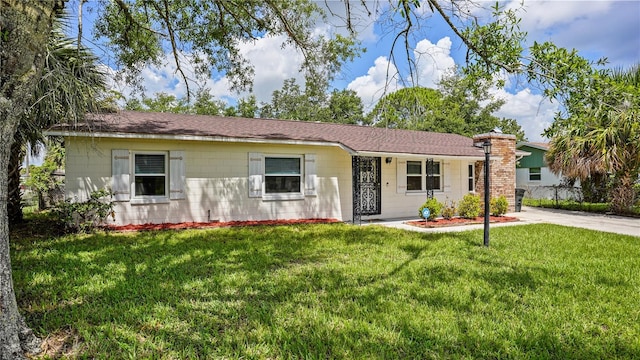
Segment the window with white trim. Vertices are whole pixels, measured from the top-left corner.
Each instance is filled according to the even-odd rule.
[[[474,165],[472,164],[468,164],[468,191],[471,192],[475,191],[475,176]]]
[[[112,181],[111,186],[115,201],[129,201],[136,204],[159,203],[177,200],[186,199],[185,154],[184,150],[158,151],[134,151],[126,149],[112,149]]]
[[[134,153],[133,166],[133,183],[134,197],[167,197],[168,179],[167,153],[161,153]]]
[[[529,168],[529,180],[532,181],[540,181],[541,179],[541,168],[539,167],[535,167],[537,168]]]
[[[441,162],[437,161],[433,161],[433,167],[430,169],[432,177],[430,178],[427,177],[427,166],[426,161],[406,161],[406,191],[425,191],[429,185],[431,189],[441,191],[442,189],[442,177],[441,168],[442,170]],[[430,179],[432,183],[429,183]]]
[[[421,161],[407,161],[407,191],[419,191],[423,190],[423,174],[422,169],[423,169]]]
[[[248,168],[249,172],[248,181],[249,198],[261,198],[268,201],[279,200],[298,200],[303,199],[308,196],[317,196],[318,180],[316,173],[316,154],[273,154],[253,153],[248,153],[249,161]]]
[[[302,193],[302,156],[265,156],[264,160],[265,168],[265,194],[279,194]]]

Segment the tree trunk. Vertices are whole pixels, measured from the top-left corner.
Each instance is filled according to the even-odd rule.
[[[636,194],[634,186],[634,182],[637,178],[637,174],[626,172],[621,172],[617,174],[609,194],[610,198],[610,210],[615,213],[623,215],[631,213],[636,198]]]
[[[64,0],[0,0],[0,181],[0,360],[24,358],[24,352],[39,352],[40,342],[28,327],[19,313],[13,285],[10,255],[7,203],[8,199],[8,174],[12,143],[19,123],[29,105],[37,83],[41,76],[44,65],[44,56],[53,21],[59,11],[64,8]]]
[[[8,176],[8,202],[7,206],[9,223],[10,227],[23,221],[22,200],[22,192],[20,186],[22,162],[26,152],[21,143],[14,141],[11,147],[11,151],[10,158]]]

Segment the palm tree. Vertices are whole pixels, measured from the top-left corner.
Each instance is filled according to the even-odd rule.
[[[613,179],[609,194],[612,211],[618,213],[629,212],[634,203],[636,196],[634,185],[640,171],[640,63],[627,70],[615,69],[610,76],[610,80],[614,89],[611,95],[618,99],[618,103],[610,108],[606,108],[601,111],[603,122],[602,126],[592,130],[588,135],[592,140],[598,155],[609,171],[613,175]]]
[[[630,210],[635,199],[634,183],[637,179],[640,169],[640,63],[627,70],[616,69],[605,74],[596,99],[572,116],[580,120],[572,123],[552,139],[547,157],[550,169],[554,173],[581,180],[583,188],[588,188],[595,183],[599,186],[608,186],[611,211],[618,213],[624,213]]]
[[[13,224],[23,221],[23,216],[21,203],[20,176],[22,161],[26,153],[27,143],[35,152],[45,143],[42,131],[57,123],[66,122],[78,122],[85,113],[98,111],[101,107],[101,97],[106,87],[105,74],[100,71],[97,58],[86,48],[77,46],[72,39],[65,37],[62,31],[63,19],[58,21],[49,39],[44,74],[37,86],[29,112],[22,118],[15,136],[9,166],[8,193],[8,205],[9,223]]]
[[[566,130],[552,139],[548,150],[546,154],[546,160],[551,171],[557,175],[561,175],[570,179],[579,179],[581,186],[583,198],[589,202],[599,202],[606,201],[606,189],[607,171],[605,165],[600,158],[594,156],[594,149],[584,127],[579,127]]]

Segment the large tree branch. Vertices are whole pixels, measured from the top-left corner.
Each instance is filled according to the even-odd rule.
[[[186,89],[187,101],[191,100],[190,99],[191,93],[188,79],[183,70],[181,64],[179,57],[179,52],[177,47],[177,43],[175,33],[173,29],[170,17],[170,11],[168,2],[165,0],[163,2],[163,10],[154,1],[153,5],[156,9],[159,15],[165,23],[168,33],[172,49],[172,53],[174,58],[174,62],[176,66],[176,71],[179,72],[185,84]]]
[[[519,70],[503,62],[497,60],[493,58],[488,54],[487,54],[470,41],[464,35],[457,27],[452,21],[450,17],[446,13],[437,0],[426,0],[431,8],[436,10],[449,26],[454,33],[461,39],[466,46],[481,57],[485,61],[489,63],[497,66],[511,73],[517,72]]]

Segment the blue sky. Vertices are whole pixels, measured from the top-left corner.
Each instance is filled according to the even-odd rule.
[[[640,0],[622,1],[618,0],[544,1],[525,0],[523,11],[519,12],[522,19],[521,30],[526,31],[528,44],[545,41],[553,41],[558,46],[577,49],[582,56],[595,60],[601,57],[608,57],[610,67],[628,67],[640,61]],[[361,25],[360,41],[366,49],[365,53],[346,65],[333,84],[338,89],[353,89],[362,99],[365,107],[371,108],[383,93],[386,83],[389,91],[399,88],[394,84],[387,84],[388,55],[393,36],[375,18]],[[255,65],[254,94],[260,102],[268,102],[273,91],[279,89],[285,79],[295,78],[302,82],[302,75],[298,72],[301,56],[291,48],[281,48],[282,38],[265,37],[242,47],[242,53]],[[419,83],[423,86],[434,87],[440,77],[455,65],[463,65],[465,51],[460,41],[437,16],[433,16],[420,25],[421,29],[412,39],[415,49],[428,54],[419,63]],[[505,99],[506,104],[494,115],[516,119],[523,128],[529,141],[544,141],[540,134],[549,125],[558,109],[558,104],[547,101],[534,89],[520,80],[511,78],[506,89],[493,89],[494,96]],[[144,84],[148,97],[157,92],[169,93],[181,97],[185,92],[185,86],[176,75],[172,60],[168,57],[164,66],[146,68],[142,71]],[[219,76],[205,84],[216,97],[234,103],[235,99],[248,95],[229,92],[227,78]],[[340,31],[331,23],[319,23],[316,31],[323,32]],[[113,87],[125,94],[131,92],[127,85],[113,82]],[[85,17],[85,38],[90,41],[90,16]],[[507,7],[520,7],[521,0],[500,2]],[[496,2],[490,1],[475,1],[482,7],[490,7]],[[340,2],[326,1],[331,7],[337,7]],[[474,7],[473,13],[482,14],[485,10]],[[98,54],[108,63],[108,57],[98,50]]]

